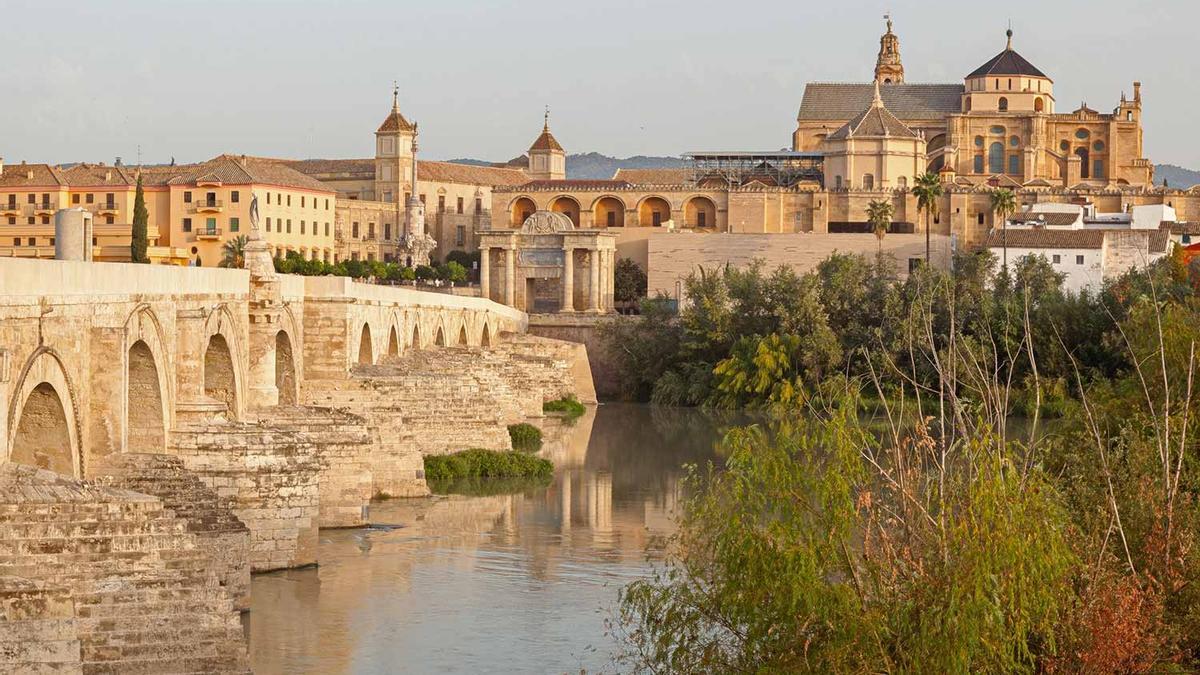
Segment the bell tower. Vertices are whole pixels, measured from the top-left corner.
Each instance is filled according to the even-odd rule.
[[[415,144],[415,125],[411,123],[401,114],[398,103],[398,85],[393,86],[393,104],[390,112],[376,132],[375,175],[374,200],[404,204],[404,192],[413,192],[412,185],[406,182],[411,173],[415,160],[412,149]]]
[[[904,69],[900,57],[898,36],[894,34],[892,20],[889,13],[883,16],[886,20],[887,29],[880,39],[880,48],[875,69],[875,81],[879,84],[898,84],[904,82]]]

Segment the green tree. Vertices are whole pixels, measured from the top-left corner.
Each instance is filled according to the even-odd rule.
[[[219,263],[219,267],[240,269],[245,267],[245,249],[248,239],[245,235],[240,235],[226,241],[222,247],[222,258]]]
[[[148,211],[145,202],[142,177],[139,172],[137,179],[131,233],[131,263],[150,263],[147,252],[148,246]]]
[[[867,213],[868,219],[871,224],[878,243],[878,256],[882,257],[882,243],[894,215],[894,206],[890,201],[880,200],[873,200],[868,204]]]
[[[634,302],[647,296],[647,277],[645,271],[633,260],[629,258],[621,258],[617,263],[614,269],[614,297],[617,302]]]
[[[1007,218],[1017,210],[1016,195],[1010,190],[1003,188],[995,188],[990,195],[990,207],[995,219],[1000,221],[1002,230],[1002,254],[1001,269],[1006,272],[1008,267],[1007,262]]]
[[[943,193],[941,181],[938,175],[932,172],[927,172],[917,177],[911,192],[917,197],[918,212],[925,211],[925,227],[926,251],[925,260],[927,265],[931,265],[931,246],[930,242],[931,232],[931,217],[937,218],[939,208],[939,200]]]
[[[461,283],[467,281],[467,270],[463,265],[456,261],[450,260],[445,266],[445,276],[446,280],[456,283]]]

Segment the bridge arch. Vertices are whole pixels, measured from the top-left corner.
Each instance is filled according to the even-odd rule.
[[[441,347],[447,346],[446,345],[444,326],[442,323],[439,323],[436,332],[434,340],[434,345]]]
[[[292,339],[286,330],[281,329],[275,335],[275,385],[278,392],[278,401],[280,405],[298,405],[298,380]]]
[[[171,353],[159,318],[149,304],[142,303],[132,311],[124,326],[125,390],[122,415],[124,421],[122,447],[127,451],[143,451],[162,452],[165,448],[166,430],[172,427],[175,395]]]
[[[20,373],[9,409],[9,461],[46,469],[78,478],[82,477],[83,467],[79,437],[79,425],[77,398],[60,356],[48,347],[40,347],[31,356]]]
[[[411,347],[415,350],[419,350],[422,348],[420,327],[414,319],[413,324],[413,328],[411,342]]]
[[[369,324],[365,322],[361,326],[360,336],[357,353],[356,362],[361,365],[369,365],[374,363],[372,338]]]
[[[163,378],[159,362],[148,343],[139,338],[127,351],[125,405],[126,416],[124,449],[128,452],[145,452],[162,453],[166,446],[166,416],[162,382]]]
[[[491,332],[489,323],[484,320],[479,343],[481,347],[491,347]]]
[[[206,396],[227,404],[229,415],[234,418],[242,418],[244,384],[246,380],[241,342],[237,338],[239,325],[226,304],[222,304],[208,316],[205,326],[205,348],[203,356],[204,390]]]
[[[467,330],[465,323],[460,326],[458,341],[458,346],[462,346],[464,347],[469,345],[468,335]]]
[[[389,334],[386,353],[384,359],[391,360],[397,359],[400,355],[401,350],[397,327],[394,323],[389,330]]]

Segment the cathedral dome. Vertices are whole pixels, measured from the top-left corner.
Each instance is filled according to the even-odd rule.
[[[1049,79],[1045,74],[1018,53],[1012,47],[1012,31],[1011,28],[1007,31],[1008,43],[1005,49],[968,75],[966,79],[996,76],[1016,76]]]

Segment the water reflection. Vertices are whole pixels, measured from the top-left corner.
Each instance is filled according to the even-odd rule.
[[[672,531],[672,516],[681,498],[682,465],[716,459],[714,444],[730,420],[691,410],[664,410],[632,405],[604,405],[564,428],[548,428],[544,454],[556,463],[552,484],[503,495],[454,495],[424,500],[400,500],[373,504],[370,529],[322,531],[318,568],[256,576],[248,628],[254,671],[263,673],[330,672],[380,673],[389,672],[594,672],[609,671],[613,648],[602,627],[620,586],[647,572],[647,545]]]

